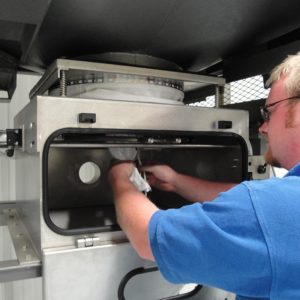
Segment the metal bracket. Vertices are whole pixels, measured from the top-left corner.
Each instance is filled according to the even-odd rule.
[[[32,278],[41,276],[41,262],[34,248],[29,235],[24,225],[21,220],[16,208],[2,208],[0,215],[1,225],[6,224],[9,230],[14,247],[17,259],[13,260],[3,261],[0,262],[0,282],[4,282]],[[0,207],[3,205],[1,203]]]
[[[249,156],[248,159],[248,172],[250,173],[251,177],[251,179],[266,179],[270,177],[270,166],[266,164],[264,156],[260,155],[255,155],[257,156]]]
[[[9,157],[13,156],[14,152],[14,149],[18,147],[22,147],[22,129],[7,129],[5,130],[0,130],[0,148],[7,148],[6,153],[8,157]]]

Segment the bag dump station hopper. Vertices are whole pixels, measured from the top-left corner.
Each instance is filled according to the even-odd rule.
[[[27,263],[42,264],[43,290],[43,300],[79,299],[101,300],[126,299],[167,299],[210,299],[213,293],[217,299],[224,299],[228,293],[197,285],[173,285],[163,279],[153,263],[140,259],[132,248],[117,223],[114,208],[112,192],[107,180],[107,172],[114,159],[116,150],[122,153],[132,150],[137,164],[161,163],[169,165],[179,172],[211,180],[239,182],[248,177],[248,154],[252,152],[248,137],[248,113],[244,111],[186,106],[181,101],[185,91],[208,85],[223,86],[225,82],[222,78],[204,76],[168,70],[94,62],[59,59],[54,62],[31,92],[31,102],[15,117],[15,128],[22,130],[22,145],[15,153],[16,158],[17,206],[6,213],[13,219],[17,217],[29,233],[34,255],[28,257]],[[189,204],[177,195],[153,189],[147,196],[162,210]]]

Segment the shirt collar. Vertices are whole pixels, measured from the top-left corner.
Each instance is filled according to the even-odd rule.
[[[289,176],[300,176],[300,163],[297,164],[291,169],[289,171],[284,177]]]

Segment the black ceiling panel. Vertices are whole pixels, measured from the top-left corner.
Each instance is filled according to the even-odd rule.
[[[129,0],[27,0],[0,0],[0,24],[3,29],[0,33],[0,49],[21,60],[19,65],[31,69],[45,68],[56,59],[60,57],[75,57],[90,54],[110,52],[125,52],[147,54],[175,62],[186,71],[209,73],[213,70],[212,74],[227,74],[231,78],[237,78],[262,71],[260,59],[265,62],[264,71],[272,67],[273,59],[269,58],[268,53],[280,52],[279,57],[286,55],[290,51],[297,51],[297,46],[291,47],[291,42],[296,43],[300,38],[294,35],[292,40],[280,38],[300,30],[300,0],[274,1],[270,0]],[[249,70],[244,72],[242,67]]]

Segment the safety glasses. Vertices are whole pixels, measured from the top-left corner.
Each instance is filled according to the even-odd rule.
[[[300,96],[295,96],[291,97],[279,100],[267,105],[260,107],[261,116],[264,122],[268,122],[270,119],[271,111],[269,110],[270,108],[275,106],[275,105],[288,100],[296,99],[300,99]]]

